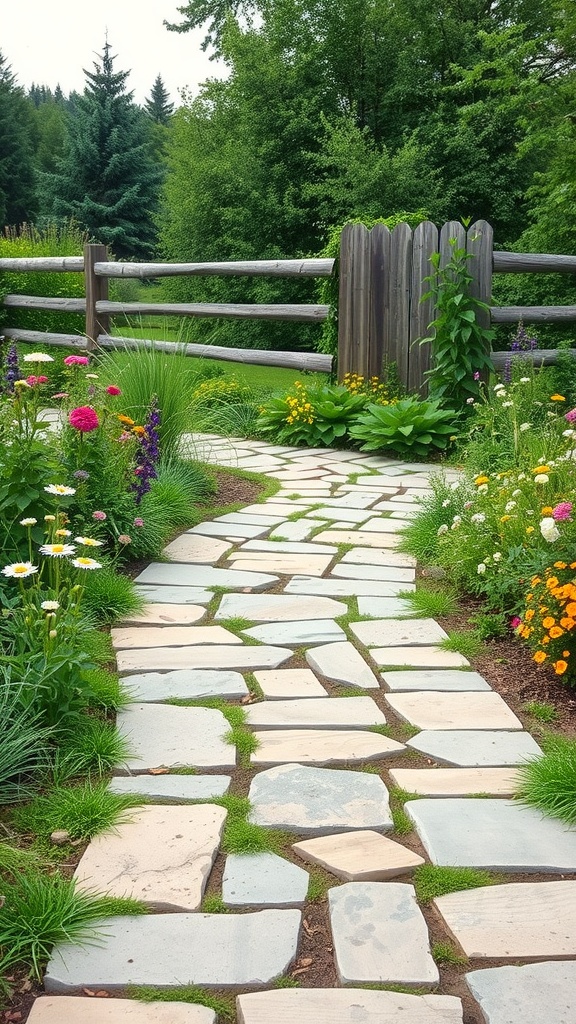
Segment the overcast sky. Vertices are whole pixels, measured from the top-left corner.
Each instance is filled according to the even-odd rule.
[[[179,103],[178,90],[186,86],[196,93],[198,84],[209,77],[222,77],[226,72],[200,50],[204,32],[173,33],[163,27],[163,20],[179,23],[178,6],[184,6],[184,0],[36,0],[2,0],[3,9],[0,49],[16,75],[18,84],[27,88],[34,82],[54,88],[58,82],[65,93],[83,90],[85,80],[82,69],[92,70],[95,53],[101,53],[107,31],[112,50],[118,57],[115,63],[115,70],[131,70],[127,85],[134,93],[134,100],[141,102],[148,96],[157,74],[161,75],[174,103]]]

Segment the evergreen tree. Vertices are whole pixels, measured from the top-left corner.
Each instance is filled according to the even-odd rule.
[[[126,81],[130,72],[114,70],[110,44],[106,41],[100,63],[94,62],[92,72],[84,71],[87,80],[83,95],[70,98],[74,100],[68,130],[68,140],[58,173],[51,176],[52,212],[57,218],[73,219],[88,231],[91,237],[110,246],[116,256],[121,258],[148,257],[152,251],[155,239],[154,216],[162,172],[151,156],[147,118],[133,101],[131,92],[126,92]]]
[[[34,108],[21,89],[17,86],[15,78],[3,55],[0,54],[0,225],[17,225],[27,222],[33,222],[37,212],[36,182],[33,165],[34,133]]]
[[[149,117],[156,123],[166,126],[174,110],[174,105],[169,100],[169,94],[159,73],[153,84],[150,96],[145,101],[144,108]]]

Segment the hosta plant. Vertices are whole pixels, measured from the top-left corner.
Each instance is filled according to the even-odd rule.
[[[257,428],[264,435],[271,435],[281,443],[315,446],[330,446],[347,435],[349,426],[360,411],[366,407],[367,397],[352,393],[346,386],[332,385],[308,385],[298,381],[290,393],[283,398],[272,398],[261,408]]]
[[[365,412],[359,415],[350,429],[350,436],[361,443],[361,449],[367,451],[390,449],[400,455],[415,455],[422,459],[445,449],[453,438],[457,416],[453,411],[440,408],[439,402],[420,401],[412,397],[387,406],[369,404]]]

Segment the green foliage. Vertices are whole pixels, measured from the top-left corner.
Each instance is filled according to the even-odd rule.
[[[364,451],[390,450],[401,456],[408,455],[426,458],[437,450],[445,450],[454,434],[457,415],[451,410],[441,408],[439,401],[420,401],[413,397],[386,406],[378,405],[369,405],[366,411],[357,417],[356,421],[350,428],[350,435],[354,440],[363,442],[359,447]]]
[[[110,723],[91,715],[81,717],[76,723],[74,729],[64,733],[60,738],[53,770],[55,778],[61,782],[82,776],[92,776],[101,777],[126,761],[131,752],[128,740]]]
[[[451,630],[446,638],[439,641],[437,646],[441,649],[458,653],[469,660],[474,658],[481,653],[484,645],[476,630]]]
[[[100,622],[111,623],[141,611],[144,605],[144,600],[137,594],[135,586],[130,578],[118,572],[112,565],[104,564],[98,572],[88,573],[83,598],[83,604],[88,614],[94,615]]]
[[[457,610],[457,595],[453,587],[442,587],[429,585],[419,586],[417,590],[401,592],[398,596],[403,600],[410,604],[412,614],[422,617],[429,617],[433,618],[453,616]]]
[[[226,1022],[231,1022],[235,1019],[234,1002],[234,997],[217,996],[206,990],[196,986],[186,986],[168,989],[158,989],[151,986],[129,986],[127,990],[128,998],[139,1000],[143,1002],[172,1002],[196,1004],[212,1009],[217,1016],[219,1021]]]
[[[211,801],[227,809],[227,814],[221,846],[223,853],[250,854],[265,852],[280,853],[287,840],[287,836],[278,830],[265,828],[250,821],[250,803],[248,798],[230,795]]]
[[[366,406],[366,398],[362,395],[356,395],[343,385],[310,385],[297,381],[292,393],[283,398],[271,398],[262,408],[257,425],[259,430],[264,436],[271,435],[281,444],[287,442],[294,445],[331,446],[346,436],[354,416]]]
[[[557,735],[546,740],[544,756],[518,766],[519,777],[518,796],[524,802],[537,808],[547,814],[559,818],[571,826],[576,825],[576,743],[574,739]]]
[[[144,108],[149,117],[156,123],[162,125],[167,125],[174,110],[174,106],[169,99],[169,94],[165,86],[160,74],[158,74],[153,84],[150,95],[144,102]]]
[[[487,871],[463,867],[441,867],[433,865],[425,864],[416,868],[413,878],[417,898],[420,902],[425,904],[445,894],[490,885],[497,884],[500,880],[497,876]]]
[[[422,340],[419,344],[430,343],[433,367],[427,373],[430,397],[434,400],[450,406],[458,412],[465,411],[468,400],[479,396],[479,377],[494,371],[490,356],[490,346],[495,333],[482,325],[479,315],[487,311],[489,306],[470,295],[471,276],[466,264],[473,256],[457,246],[457,240],[450,239],[451,258],[442,266],[440,253],[435,253],[429,258],[435,271],[427,279],[431,284],[430,290],[422,299],[432,298],[436,309],[435,319],[431,322],[432,334]]]
[[[0,720],[2,724],[2,741],[0,745],[0,805],[16,802],[26,798],[34,788],[35,781],[48,762],[48,749],[50,734],[43,723],[40,712],[33,706],[26,706],[23,697],[23,684],[17,683],[13,680],[10,668],[0,665]]]
[[[47,794],[35,797],[32,802],[15,810],[12,817],[14,824],[21,832],[30,833],[41,839],[47,840],[54,831],[62,830],[69,833],[71,840],[89,840],[95,835],[113,830],[119,825],[131,820],[127,810],[142,802],[137,798],[127,794],[115,794],[108,791],[107,783],[85,784],[72,788],[55,787]]]
[[[523,706],[524,710],[533,718],[542,723],[549,723],[558,720],[558,712],[554,706],[548,703],[534,700],[525,703]]]
[[[0,162],[0,225],[18,225],[33,220],[38,209],[33,162],[34,111],[21,88],[17,86],[15,77],[4,57],[0,51],[0,137],[2,141],[2,158]]]
[[[434,960],[439,964],[463,965],[468,963],[468,959],[457,952],[449,942],[443,943],[434,943],[431,948],[431,952]]]

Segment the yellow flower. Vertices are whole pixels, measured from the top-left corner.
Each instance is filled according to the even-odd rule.
[[[541,664],[547,659],[547,654],[543,651],[538,651],[533,655],[533,659],[537,664]]]
[[[530,534],[535,531],[533,530],[536,528],[532,527],[527,527],[526,529],[526,533],[529,534]]]
[[[489,478],[484,475],[482,475],[475,478],[474,483],[478,486],[489,482]]]
[[[500,518],[500,522],[504,523],[511,519],[511,516],[509,515],[505,515]]]
[[[558,394],[553,394],[555,395],[550,396],[550,401],[556,401],[561,402],[566,401],[565,397]]]
[[[554,567],[560,569],[566,569],[567,567],[567,563],[560,561],[554,563]]]
[[[561,675],[565,673],[568,667],[567,662],[561,659],[560,659],[553,663],[552,664],[556,674]]]
[[[555,624],[555,620],[552,616],[548,616],[542,620],[542,624],[544,628],[550,630]]]
[[[549,506],[546,506],[542,508],[541,513],[543,516],[551,516],[553,512],[553,508]]]
[[[550,472],[550,467],[547,465],[541,465],[532,470],[533,474],[541,474]]]
[[[563,635],[564,632],[565,631],[558,626],[554,626],[549,630],[549,635],[551,639],[556,639]]]

